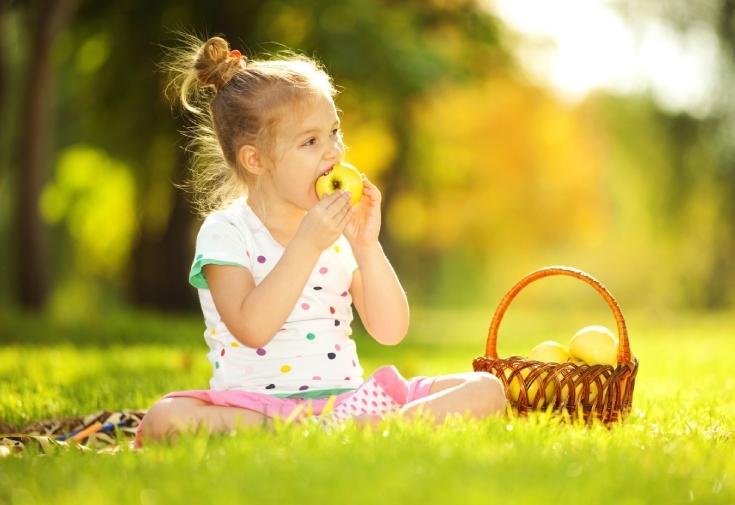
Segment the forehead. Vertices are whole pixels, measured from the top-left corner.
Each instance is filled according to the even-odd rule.
[[[297,136],[307,131],[331,128],[334,123],[339,121],[335,104],[331,97],[325,94],[320,94],[301,101],[294,107],[292,113],[286,115],[283,122],[285,137],[290,137]]]

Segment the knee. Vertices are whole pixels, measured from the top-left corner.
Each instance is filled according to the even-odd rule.
[[[172,435],[174,430],[175,412],[170,398],[164,400],[160,400],[149,409],[144,417],[143,424],[143,436],[146,441],[161,441]]]
[[[475,396],[478,400],[478,406],[484,416],[488,416],[504,412],[506,408],[506,395],[501,381],[495,376],[486,372],[474,372],[470,380],[471,386],[475,392]]]

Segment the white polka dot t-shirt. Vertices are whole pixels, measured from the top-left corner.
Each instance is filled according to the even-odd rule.
[[[362,381],[363,370],[359,364],[354,341],[350,338],[352,317],[351,298],[348,290],[357,264],[348,241],[342,236],[321,254],[300,298],[280,330],[270,342],[261,348],[251,348],[238,342],[223,323],[216,309],[202,269],[206,264],[235,265],[249,269],[257,286],[266,277],[283,255],[285,249],[277,243],[243,198],[237,200],[227,209],[213,213],[205,219],[197,238],[195,258],[190,274],[190,283],[197,288],[206,324],[205,339],[210,348],[207,358],[214,365],[210,388],[216,390],[240,390],[264,393],[284,397],[322,397],[355,389]]]

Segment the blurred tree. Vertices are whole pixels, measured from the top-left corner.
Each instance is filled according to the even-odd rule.
[[[0,39],[0,139],[4,139],[3,132],[5,125],[7,110],[7,98],[9,83],[8,66],[5,43],[4,37]],[[6,18],[8,14],[10,5],[10,0],[0,0],[0,26],[5,26]]]
[[[108,2],[82,0],[74,22],[57,48],[56,65],[62,71],[59,144],[85,143],[100,147],[136,172],[140,226],[130,260],[131,291],[138,303],[166,309],[194,308],[196,301],[186,280],[192,252],[192,226],[196,222],[186,198],[170,181],[182,182],[186,160],[174,131],[184,129],[184,120],[176,114],[171,118],[171,106],[162,95],[165,78],[155,69],[162,56],[161,47],[175,43],[171,28],[192,26],[222,34],[236,47],[251,55],[283,49],[281,44],[322,59],[338,84],[350,90],[344,95],[351,114],[364,119],[366,124],[381,124],[390,139],[390,144],[371,148],[392,153],[383,176],[384,201],[390,208],[395,187],[412,185],[406,166],[413,125],[412,104],[442,82],[475,78],[490,72],[499,59],[497,22],[474,0],[393,3],[379,0],[349,0],[336,4],[328,0],[255,2],[231,0],[217,3],[171,0],[149,3],[132,0]],[[27,200],[21,214],[36,215],[37,194]],[[31,252],[39,255],[43,247],[40,237]],[[385,234],[386,247],[390,250],[392,238]],[[269,40],[280,41],[276,44],[261,44]],[[24,290],[32,284],[24,278]]]
[[[48,294],[49,276],[47,243],[45,226],[40,216],[38,202],[47,177],[47,156],[50,146],[49,139],[53,132],[53,122],[49,119],[53,110],[51,103],[53,96],[53,75],[51,61],[52,46],[58,35],[65,27],[76,5],[76,0],[38,0],[30,3],[28,17],[28,31],[31,38],[28,45],[30,57],[26,63],[23,101],[20,113],[20,136],[18,150],[19,170],[17,200],[17,216],[16,221],[19,300],[23,307],[36,310],[43,308]]]
[[[712,93],[711,106],[704,116],[693,116],[685,111],[679,112],[659,111],[659,122],[665,129],[671,155],[667,173],[658,175],[649,187],[667,200],[659,208],[661,221],[672,228],[670,232],[687,268],[679,275],[693,295],[688,302],[710,309],[718,309],[731,305],[735,295],[735,185],[735,96],[732,91],[732,84],[735,79],[735,2],[731,0],[706,0],[695,2],[683,0],[622,0],[619,4],[631,26],[641,33],[653,20],[683,35],[696,30],[714,33],[719,42],[719,81]],[[709,203],[716,202],[714,216],[702,216],[704,192]],[[687,251],[698,249],[698,254],[688,254],[692,259],[687,262]],[[688,220],[698,219],[697,225],[686,226]],[[702,289],[692,289],[693,284],[699,285]]]

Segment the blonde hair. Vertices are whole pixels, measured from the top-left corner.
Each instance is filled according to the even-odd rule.
[[[184,43],[178,48],[169,49],[163,67],[170,72],[171,79],[166,90],[174,89],[191,122],[184,133],[189,137],[188,147],[192,154],[190,176],[184,187],[192,191],[195,205],[200,215],[205,216],[226,206],[258,185],[259,178],[241,167],[237,155],[242,145],[253,145],[272,163],[279,123],[287,113],[300,110],[318,96],[334,97],[337,93],[331,78],[316,60],[291,52],[282,52],[267,60],[251,60],[240,56],[239,51],[231,51],[228,43],[223,38],[213,37],[203,42],[193,35],[179,34],[179,40]]]

